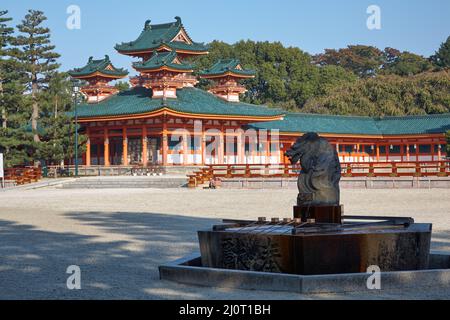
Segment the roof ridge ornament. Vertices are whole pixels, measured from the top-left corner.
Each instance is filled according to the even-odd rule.
[[[144,27],[144,31],[151,30],[151,20],[149,19],[145,21]]]
[[[181,25],[182,23],[181,18],[179,16],[175,16],[174,19],[175,19],[177,24]]]

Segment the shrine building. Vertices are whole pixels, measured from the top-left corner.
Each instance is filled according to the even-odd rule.
[[[423,161],[437,161],[445,158],[445,132],[450,129],[450,114],[374,118],[368,117],[292,113],[281,109],[241,102],[239,96],[247,91],[242,84],[242,80],[254,77],[256,72],[247,69],[236,59],[223,59],[194,76],[192,62],[197,56],[208,54],[208,47],[190,38],[179,17],[175,17],[175,22],[160,24],[151,24],[149,20],[145,22],[144,28],[136,40],[117,44],[115,48],[117,52],[139,60],[131,64],[140,75],[130,78],[131,89],[119,92],[108,82],[126,77],[129,71],[114,66],[109,57],[97,60],[90,58],[85,66],[68,72],[71,76],[86,83],[81,90],[86,99],[84,103],[77,106],[78,119],[82,133],[88,137],[82,164],[107,166],[118,165],[160,165],[251,164],[283,163],[288,162],[284,154],[298,136],[310,131],[314,131],[325,137],[336,147],[341,161],[346,162]],[[207,92],[195,86],[201,78],[210,80],[213,84]]]

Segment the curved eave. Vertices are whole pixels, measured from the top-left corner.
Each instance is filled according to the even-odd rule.
[[[191,113],[183,112],[172,109],[168,107],[162,107],[162,108],[149,112],[137,114],[106,116],[87,117],[83,117],[79,116],[78,119],[79,122],[109,121],[112,120],[121,120],[138,119],[157,116],[162,115],[171,115],[186,118],[192,118],[215,119],[240,120],[252,122],[270,121],[281,120],[283,119],[284,114],[268,116],[250,116],[236,115],[208,114],[203,114]]]
[[[78,75],[70,73],[68,74],[72,77],[78,79],[85,79],[95,77],[102,77],[114,79],[120,79],[125,77],[129,74],[117,75],[112,75],[104,73],[99,71],[96,71],[91,73],[83,75]]]
[[[121,54],[133,56],[136,56],[144,54],[150,54],[154,52],[155,51],[174,51],[177,53],[195,55],[204,55],[209,54],[209,51],[200,51],[192,50],[180,49],[172,48],[166,45],[162,45],[153,48],[149,48],[140,50],[125,50],[117,48],[114,48]]]
[[[224,73],[210,74],[201,74],[200,72],[199,76],[202,78],[208,79],[219,78],[227,76],[231,76],[244,79],[253,78],[255,77],[255,74],[249,75],[237,73],[230,71]]]
[[[191,69],[178,69],[167,66],[163,66],[154,68],[138,68],[134,66],[133,67],[134,69],[140,72],[144,72],[142,73],[149,72],[168,71],[182,73],[186,73],[193,72],[193,70]]]

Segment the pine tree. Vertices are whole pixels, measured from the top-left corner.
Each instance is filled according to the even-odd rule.
[[[431,59],[438,67],[443,68],[449,68],[450,66],[450,35],[445,42],[441,44],[441,45],[438,51],[431,58]]]
[[[50,164],[59,164],[63,161],[72,158],[74,153],[74,141],[73,141],[75,126],[68,112],[73,111],[72,91],[70,79],[66,73],[55,73],[50,81],[47,89],[41,94],[41,118],[40,123],[44,129],[41,133],[41,142],[37,155],[39,159],[43,159]],[[81,146],[86,142],[87,137],[83,135],[79,135],[79,146]],[[84,147],[79,147],[79,154],[84,153]]]
[[[19,64],[16,58],[18,54],[18,49],[12,44],[15,43],[14,29],[6,24],[13,19],[6,16],[8,11],[0,11],[0,104],[1,108],[0,121],[0,152],[5,153],[5,163],[7,167],[29,163],[35,147],[32,140],[32,136],[26,130],[27,122],[31,115],[30,108],[27,97],[23,93],[25,90],[24,79],[23,75],[20,71]]]
[[[9,47],[14,29],[6,24],[12,20],[12,18],[6,16],[9,12],[3,9],[0,13],[0,99],[2,108],[1,111],[1,127],[6,129],[7,123],[6,110],[4,106],[3,98],[4,94],[3,84],[6,80],[6,65],[10,59],[9,58],[11,54]]]
[[[38,127],[38,121],[40,114],[40,96],[43,90],[47,89],[51,78],[59,67],[55,60],[61,55],[53,52],[55,46],[50,44],[50,31],[47,27],[43,27],[42,23],[47,19],[43,12],[35,10],[29,10],[23,21],[17,27],[22,34],[17,37],[16,44],[21,47],[21,52],[19,56],[19,60],[23,69],[27,75],[28,89],[31,94],[32,106],[31,127],[33,134],[34,142],[40,142]]]

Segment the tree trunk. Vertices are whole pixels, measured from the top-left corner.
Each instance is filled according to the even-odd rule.
[[[2,123],[2,128],[6,129],[7,127],[7,121],[6,108],[4,107],[3,106],[1,111]],[[2,99],[3,95],[3,87],[1,79],[0,80],[0,96]]]
[[[33,134],[33,138],[35,142],[40,142],[40,138],[38,133],[38,129],[37,125],[38,125],[39,112],[39,108],[37,98],[38,85],[37,84],[37,76],[34,74],[32,74],[32,99],[33,103],[32,104],[32,124],[31,122]]]
[[[58,113],[58,95],[55,95],[55,107],[54,116],[56,120]]]

